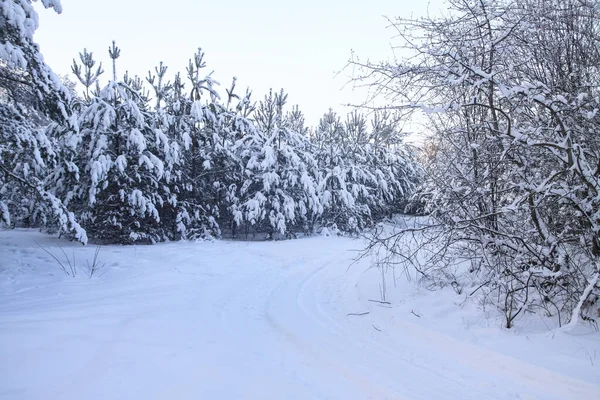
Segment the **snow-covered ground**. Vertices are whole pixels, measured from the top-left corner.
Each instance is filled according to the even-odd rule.
[[[447,289],[431,293],[399,278],[396,288],[389,282],[389,305],[369,300],[379,300],[379,271],[367,268],[367,260],[348,268],[356,250],[364,245],[357,239],[319,237],[279,242],[188,242],[141,246],[105,246],[99,256],[106,265],[100,276],[89,279],[84,272],[86,261],[93,259],[94,249],[27,230],[0,231],[0,399],[421,399],[425,400],[448,399],[600,399],[600,334],[584,326],[568,332],[545,327],[542,318],[529,316],[519,321],[515,330],[501,329],[502,321],[492,312],[482,312],[476,303]],[[36,242],[62,260],[59,243],[79,267],[78,277],[65,277],[56,263]]]

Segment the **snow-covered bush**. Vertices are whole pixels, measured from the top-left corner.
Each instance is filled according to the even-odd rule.
[[[599,9],[595,2],[455,0],[447,16],[415,20],[399,18],[394,22],[405,50],[411,54],[395,63],[372,64],[356,62],[373,79],[374,86],[384,94],[396,109],[408,112],[417,109],[429,113],[431,133],[427,178],[420,191],[420,199],[426,202],[431,224],[419,229],[421,244],[434,246],[426,262],[430,276],[449,277],[450,267],[467,259],[471,267],[469,272],[477,283],[476,292],[503,311],[506,326],[511,327],[519,316],[529,311],[542,310],[549,315],[557,315],[559,323],[590,317],[595,298],[600,290],[598,280],[600,264],[600,156],[597,132],[600,125],[597,112],[600,108],[599,54],[597,50]],[[404,229],[394,235],[374,238],[395,254],[417,254],[404,251],[402,237],[415,234],[415,229]]]

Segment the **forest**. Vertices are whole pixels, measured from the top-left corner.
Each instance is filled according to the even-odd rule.
[[[417,183],[419,171],[413,149],[404,144],[394,112],[380,111],[370,119],[358,111],[342,118],[331,110],[324,114],[317,127],[306,127],[301,109],[287,106],[287,95],[283,90],[272,92],[255,103],[249,90],[238,92],[235,78],[225,90],[216,85],[201,49],[193,55],[183,73],[177,73],[169,80],[168,68],[161,63],[144,77],[116,75],[120,50],[114,42],[108,51],[113,65],[107,85],[98,84],[104,69],[85,48],[73,62],[72,73],[83,90],[78,94],[72,82],[69,89],[40,61],[29,31],[31,10],[25,10],[24,20],[16,20],[20,14],[14,9],[8,19],[12,31],[4,50],[9,56],[2,68],[2,118],[3,126],[1,219],[9,226],[42,226],[81,241],[96,240],[105,243],[153,243],[166,240],[264,234],[268,239],[326,230],[336,233],[357,233],[399,210]]]

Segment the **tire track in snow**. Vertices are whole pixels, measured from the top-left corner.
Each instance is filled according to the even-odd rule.
[[[333,263],[337,257],[328,257],[319,261],[316,268],[306,267],[293,271],[271,292],[265,307],[265,314],[266,320],[273,329],[302,356],[315,360],[319,368],[327,367],[325,374],[333,373],[342,377],[345,381],[347,386],[351,386],[358,390],[361,394],[357,397],[357,391],[353,390],[353,398],[392,399],[403,399],[395,393],[371,378],[362,368],[350,365],[332,354],[328,353],[326,348],[319,348],[316,343],[301,335],[309,325],[291,327],[288,318],[297,319],[303,315],[308,316],[302,308],[298,300],[300,291],[305,283],[320,271]],[[304,275],[308,270],[308,275]]]
[[[352,351],[343,352],[345,348],[353,347],[357,354],[362,353],[362,362],[376,361],[370,368],[379,371],[381,378],[393,387],[399,387],[400,393],[415,399],[444,398],[479,399],[489,397],[489,390],[470,387],[467,394],[464,388],[478,380],[497,388],[495,398],[515,399],[524,396],[537,397],[542,395],[544,399],[600,399],[600,387],[485,349],[472,345],[424,328],[408,321],[396,322],[390,331],[388,344],[384,345],[379,341],[343,326],[340,322],[324,309],[325,302],[319,294],[340,286],[339,282],[342,277],[334,268],[328,269],[322,267],[315,270],[302,281],[298,288],[297,301],[300,310],[324,329],[345,340],[328,343],[337,348],[341,355],[350,355]],[[389,375],[395,365],[401,366],[402,374]],[[333,276],[334,285],[325,286],[328,270],[330,280]],[[420,351],[408,351],[412,347]],[[439,384],[432,386],[433,379]]]
[[[340,257],[331,258],[304,274],[305,270],[293,274],[272,293],[267,310],[267,318],[270,324],[297,349],[326,364],[331,370],[345,378],[349,385],[357,386],[361,394],[355,398],[394,399],[481,399],[483,394],[472,389],[466,394],[464,385],[447,377],[432,369],[414,364],[401,355],[396,354],[390,358],[389,349],[377,347],[373,342],[342,328],[332,319],[324,319],[318,310],[308,306],[310,297],[312,304],[320,304],[314,293],[307,289],[319,276],[323,271],[331,268],[333,263]],[[432,378],[442,382],[440,385],[431,385]],[[394,374],[401,366],[402,372]]]
[[[280,382],[285,381],[284,385],[288,388],[287,392],[276,395],[267,391],[269,398],[326,399],[332,399],[331,394],[324,393],[319,385],[314,385],[310,378],[306,376],[306,371],[315,368],[310,363],[314,360],[307,359],[305,353],[296,349],[270,325],[265,311],[274,291],[287,281],[289,277],[302,272],[306,267],[306,263],[300,261],[288,266],[282,258],[280,263],[275,262],[264,270],[254,271],[249,275],[238,277],[231,281],[226,290],[227,296],[218,296],[220,305],[218,315],[221,326],[224,330],[225,338],[235,345],[240,353],[247,352],[253,353],[254,360],[259,361],[253,367],[271,379]],[[261,347],[261,342],[253,343],[252,337],[260,336],[264,342],[268,343],[268,348]],[[268,360],[258,355],[270,352]],[[240,342],[240,333],[249,340]],[[251,252],[265,256],[264,253],[255,251]],[[260,398],[265,396],[256,396]]]

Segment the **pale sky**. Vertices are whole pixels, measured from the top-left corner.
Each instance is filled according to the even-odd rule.
[[[348,80],[349,70],[336,77],[336,72],[343,68],[353,51],[363,59],[382,60],[390,58],[393,33],[384,17],[422,15],[440,4],[440,0],[425,1],[411,0],[305,0],[293,2],[281,0],[226,1],[174,0],[163,1],[101,0],[61,0],[63,12],[60,16],[39,6],[40,26],[35,36],[47,63],[59,74],[69,73],[72,60],[84,48],[88,48],[105,68],[104,83],[110,74],[110,66],[107,49],[113,39],[122,50],[117,66],[119,77],[127,70],[143,77],[162,60],[169,68],[168,74],[171,78],[177,70],[184,73],[187,61],[199,46],[206,52],[207,69],[214,70],[214,76],[224,87],[228,87],[233,76],[237,76],[239,93],[249,86],[254,92],[254,100],[258,100],[272,88],[276,91],[283,87],[289,95],[289,105],[298,104],[307,117],[307,122],[313,126],[328,107],[345,114],[342,104],[362,102],[365,92],[352,91],[351,86],[341,89]]]

